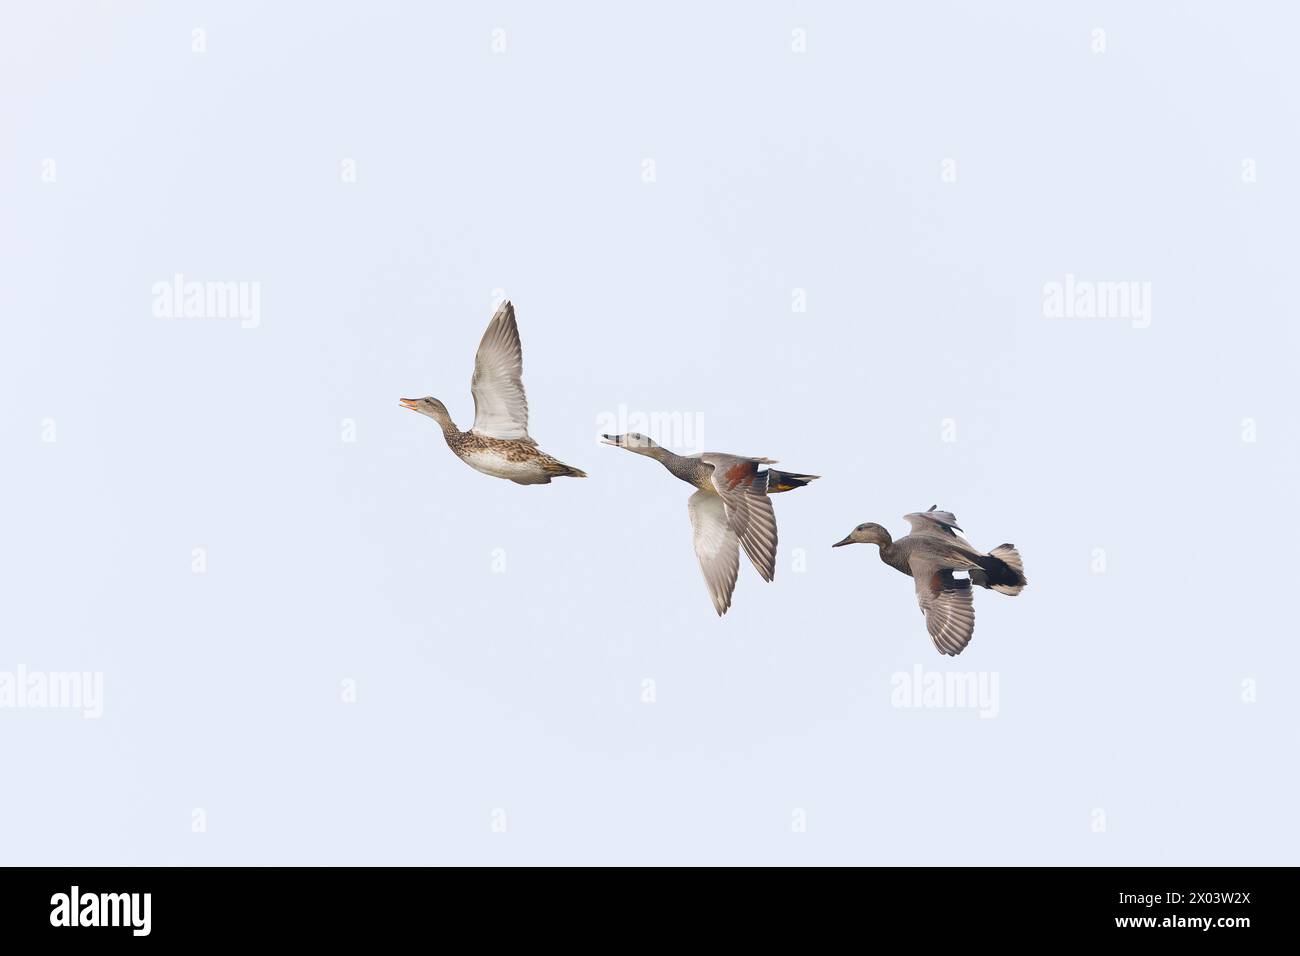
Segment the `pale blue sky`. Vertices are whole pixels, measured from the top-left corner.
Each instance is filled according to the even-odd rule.
[[[390,3],[9,4],[0,31],[0,297],[6,547],[0,549],[0,669],[103,672],[103,715],[0,708],[0,861],[25,864],[374,863],[1295,863],[1297,633],[1288,604],[1297,455],[1297,18],[1286,5],[1138,4],[663,4],[630,8],[509,3],[459,10]],[[653,463],[596,443],[599,419],[619,409],[698,414],[708,450],[767,456],[823,479],[775,501],[782,542],[772,585],[744,564],[731,613],[715,618],[691,550],[685,487]],[[902,514],[936,504],[954,511],[976,546],[1017,543],[1031,584],[1017,599],[979,592],[974,642],[954,661],[934,653],[908,581],[865,548],[829,549],[861,520],[905,532]],[[517,306],[534,438],[591,477],[523,488],[470,471],[398,396],[434,394],[468,427],[473,353],[500,289]],[[1043,285],[1066,277],[1151,283],[1151,324],[1044,318]],[[260,324],[155,318],[150,290],[174,276],[260,284]],[[891,707],[890,675],[924,669],[998,674],[999,716]]]

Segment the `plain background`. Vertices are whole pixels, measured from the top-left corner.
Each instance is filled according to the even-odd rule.
[[[0,669],[103,671],[105,713],[0,710],[0,860],[19,864],[436,863],[1296,863],[1294,547],[1297,473],[1297,17],[1286,4],[784,4],[493,5],[477,10],[388,3],[8,4],[0,31],[3,495]],[[731,613],[715,618],[691,550],[685,487],[652,462],[595,443],[601,417],[619,409],[700,416],[706,449],[771,457],[823,480],[775,500],[782,542],[773,585],[744,562]],[[858,521],[877,520],[901,535],[903,513],[938,504],[955,512],[975,545],[1018,544],[1031,584],[1017,599],[979,592],[975,641],[954,661],[934,653],[908,581],[864,548],[829,550]],[[433,394],[468,428],[472,356],[501,289],[518,308],[534,437],[591,478],[523,488],[470,471],[398,396]],[[151,288],[175,275],[261,283],[261,326],[154,318]],[[1065,277],[1151,282],[1152,324],[1043,318],[1043,284]],[[1000,715],[891,707],[890,674],[922,667],[998,674]],[[206,549],[207,573],[191,573],[192,549]]]

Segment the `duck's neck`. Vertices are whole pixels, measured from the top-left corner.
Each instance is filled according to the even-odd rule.
[[[910,573],[907,569],[906,556],[900,548],[898,542],[894,542],[891,538],[879,545],[879,554],[882,562],[905,573]]]
[[[698,462],[672,452],[662,446],[644,450],[643,454],[661,463],[671,473],[676,477],[689,483],[693,483],[694,472]]]
[[[462,433],[451,419],[448,417],[444,419],[435,419],[435,421],[441,429],[448,444],[453,446],[460,440]]]

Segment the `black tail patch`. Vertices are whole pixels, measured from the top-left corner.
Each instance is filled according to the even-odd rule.
[[[767,469],[768,481],[767,490],[769,494],[788,491],[805,486],[821,476],[792,473],[780,471],[773,469]]]
[[[1020,555],[1012,544],[1002,544],[978,561],[982,569],[970,571],[970,580],[976,585],[1014,596],[1027,584]]]

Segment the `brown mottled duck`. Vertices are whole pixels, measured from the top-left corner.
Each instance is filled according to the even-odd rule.
[[[444,404],[436,398],[400,399],[402,405],[429,417],[439,424],[449,448],[462,460],[479,472],[523,485],[547,484],[555,477],[587,477],[584,472],[563,463],[542,451],[528,433],[528,406],[522,382],[522,352],[513,305],[507,300],[499,308],[488,325],[477,352],[471,388],[475,404],[474,424],[469,431],[458,430]]]

